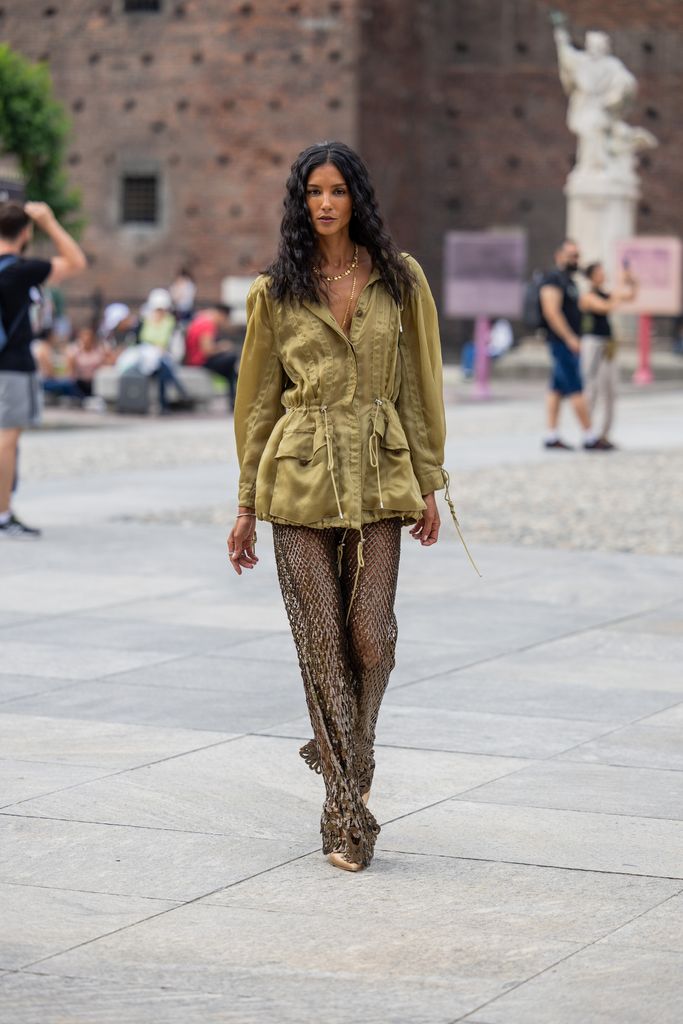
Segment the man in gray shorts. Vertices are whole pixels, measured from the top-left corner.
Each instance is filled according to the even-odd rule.
[[[22,429],[36,424],[40,418],[40,391],[31,349],[33,335],[29,313],[33,290],[46,282],[56,284],[86,268],[86,259],[78,244],[58,223],[48,205],[38,202],[0,202],[0,314],[3,329],[0,333],[0,538],[31,538],[40,536],[40,531],[26,526],[17,519],[10,507],[15,478],[18,443]],[[50,260],[23,258],[23,254],[32,239],[34,223],[54,242],[58,255]]]

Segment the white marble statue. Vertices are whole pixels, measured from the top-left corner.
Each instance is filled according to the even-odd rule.
[[[605,32],[589,31],[585,37],[585,49],[576,48],[571,42],[564,15],[555,11],[552,16],[561,83],[569,98],[567,124],[578,140],[575,176],[595,174],[622,177],[635,180],[635,152],[656,145],[656,138],[647,130],[627,125],[623,118],[637,90],[636,79],[620,60],[612,54],[609,37]]]

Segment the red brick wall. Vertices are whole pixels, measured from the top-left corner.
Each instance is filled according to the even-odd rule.
[[[563,185],[573,159],[575,142],[565,125],[566,99],[560,86],[548,13],[553,6],[566,10],[578,42],[588,27],[608,29],[615,52],[639,78],[640,93],[629,120],[652,129],[661,142],[644,167],[640,231],[683,233],[683,163],[680,140],[683,136],[683,4],[677,0],[303,0],[164,0],[161,15],[125,15],[122,0],[26,0],[2,6],[1,36],[32,59],[48,54],[57,92],[72,112],[74,131],[69,170],[73,183],[82,187],[89,222],[83,243],[95,261],[87,276],[72,287],[81,294],[102,286],[107,298],[143,296],[154,284],[166,283],[181,260],[194,266],[204,298],[215,294],[224,274],[257,271],[268,261],[276,244],[284,180],[296,152],[312,141],[336,137],[358,146],[370,165],[386,218],[400,243],[423,261],[438,294],[440,287],[442,237],[445,230],[521,224],[529,230],[532,264],[545,264],[564,227]],[[164,218],[160,229],[145,232],[122,228],[118,221],[118,183],[122,170],[139,162],[160,168],[164,183]]]
[[[256,272],[269,260],[277,241],[284,184],[292,160],[303,147],[322,138],[354,139],[356,122],[355,55],[355,0],[333,3],[224,0],[164,0],[162,14],[124,14],[122,0],[23,0],[3,6],[2,37],[28,57],[49,59],[57,94],[71,112],[74,129],[69,161],[70,180],[83,190],[85,214],[90,222],[82,240],[93,264],[87,275],[71,285],[72,295],[102,287],[107,299],[144,296],[151,287],[168,282],[181,261],[195,269],[203,297],[215,296],[223,275]],[[158,167],[162,175],[163,221],[158,229],[137,230],[119,225],[119,179],[124,168]]]
[[[628,119],[655,132],[661,145],[645,160],[639,231],[683,234],[683,152],[683,4],[674,0],[442,0],[422,0],[406,5],[387,0],[373,0],[361,37],[360,144],[375,173],[388,218],[403,242],[421,258],[438,292],[440,284],[443,231],[520,224],[529,231],[531,265],[546,265],[564,228],[565,209],[562,189],[575,152],[575,140],[566,127],[566,101],[558,77],[554,42],[548,16],[551,8],[565,10],[576,42],[581,44],[586,28],[609,30],[615,52],[639,79],[640,92]]]

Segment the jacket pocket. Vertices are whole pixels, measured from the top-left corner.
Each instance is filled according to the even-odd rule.
[[[288,428],[284,433],[275,453],[276,474],[269,511],[273,516],[290,522],[303,524],[316,523],[324,519],[339,519],[331,473],[340,474],[339,454],[334,448],[333,425],[329,424],[328,432],[333,449],[334,464],[331,472],[328,463],[328,454],[324,426],[311,424]]]
[[[294,458],[304,463],[311,462],[316,448],[316,429],[312,426],[299,429],[291,428],[285,431],[275,454],[275,459]]]
[[[381,434],[380,446],[384,448],[395,450],[409,450],[409,445],[403,428],[398,418],[387,416],[384,425],[383,431],[379,431]]]

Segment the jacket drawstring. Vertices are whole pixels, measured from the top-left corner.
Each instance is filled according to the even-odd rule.
[[[375,410],[373,418],[373,428],[369,440],[369,457],[371,466],[376,470],[378,492],[380,509],[384,508],[381,486],[381,482],[379,466],[379,460],[378,441],[379,435],[377,429],[377,419],[383,403],[380,398],[375,398]]]
[[[344,530],[342,538],[337,547],[337,565],[338,577],[341,578],[342,572],[342,566],[343,554],[345,543],[346,537],[348,532],[348,528]]]
[[[357,591],[361,571],[365,565],[363,553],[363,547],[364,541],[362,527],[359,531],[360,537],[357,547],[357,565],[351,597],[348,607],[345,621],[348,625],[351,610]]]
[[[327,412],[327,405],[319,407],[324,419],[324,429],[328,458],[328,463],[327,467],[330,473],[335,497],[339,514],[339,518],[343,520],[344,517],[340,502],[334,468],[334,456],[332,443],[332,439],[330,433]]]
[[[449,507],[452,518],[456,529],[470,562],[477,573],[481,577],[482,575],[477,566],[473,558],[465,541],[459,522],[457,518],[453,501],[451,497],[449,488],[450,480],[449,475],[446,470],[442,468],[442,474],[445,487],[445,499]]]

